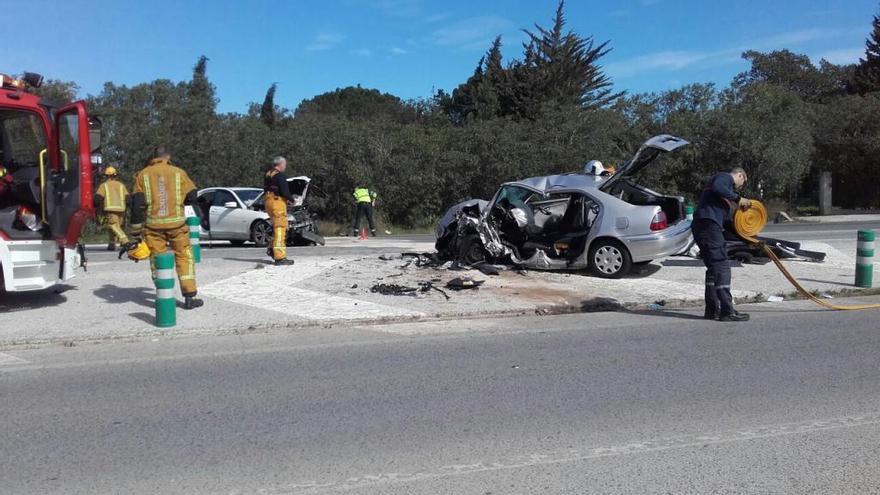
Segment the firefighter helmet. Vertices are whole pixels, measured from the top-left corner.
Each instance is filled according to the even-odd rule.
[[[142,239],[137,245],[127,251],[127,254],[130,259],[137,262],[146,259],[150,256],[150,250],[146,243]]]
[[[118,175],[116,168],[112,166],[107,166],[104,171],[104,175],[109,177],[113,177]]]

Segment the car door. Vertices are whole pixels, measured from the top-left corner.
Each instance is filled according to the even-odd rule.
[[[214,194],[210,211],[210,219],[213,238],[234,239],[247,239],[249,236],[247,220],[250,216],[249,211],[238,199],[233,192],[225,189],[217,189]]]
[[[210,232],[211,228],[210,219],[210,211],[216,189],[200,191],[197,202],[201,212],[200,238],[211,238]]]

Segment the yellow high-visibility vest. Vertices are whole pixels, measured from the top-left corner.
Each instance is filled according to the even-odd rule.
[[[356,188],[353,195],[357,203],[371,203],[376,200],[377,194],[370,191],[366,188]]]
[[[124,184],[113,179],[109,179],[100,185],[97,193],[104,198],[103,207],[103,211],[108,212],[122,213],[126,211],[126,199],[128,195],[128,191]]]

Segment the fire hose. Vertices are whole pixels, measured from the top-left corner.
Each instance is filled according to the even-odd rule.
[[[768,214],[766,208],[760,201],[752,200],[751,207],[745,210],[738,209],[734,215],[733,227],[738,235],[746,241],[760,247],[773,262],[789,282],[805,297],[826,308],[834,310],[859,310],[880,308],[880,304],[852,305],[838,305],[832,304],[820,298],[802,286],[786,268],[770,247],[765,243],[755,238],[764,228],[768,220]]]

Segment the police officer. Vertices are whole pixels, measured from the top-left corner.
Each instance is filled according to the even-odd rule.
[[[355,189],[353,194],[356,204],[355,214],[353,224],[353,235],[357,237],[359,230],[361,216],[366,217],[372,236],[376,236],[376,230],[374,222],[373,209],[378,196],[376,192],[372,191],[368,188],[359,185]]]
[[[94,197],[94,205],[102,219],[101,223],[108,231],[109,236],[108,251],[115,251],[117,243],[125,246],[129,241],[123,229],[125,215],[129,199],[129,193],[124,184],[117,179],[118,174],[116,168],[108,165],[104,172],[105,180],[98,188]]]
[[[692,225],[693,234],[706,268],[705,291],[705,318],[723,321],[749,321],[749,315],[734,310],[731,292],[731,274],[724,237],[724,227],[729,224],[731,213],[735,207],[747,209],[751,206],[751,201],[737,194],[748,178],[743,168],[736,167],[727,172],[717,173],[709,180],[701,194]]]
[[[271,246],[266,252],[273,258],[275,265],[293,265],[295,260],[286,258],[286,244],[288,228],[288,216],[287,203],[295,201],[289,190],[288,178],[285,174],[287,163],[285,157],[280,156],[273,158],[273,166],[266,174],[264,180],[264,189],[266,196],[265,206],[273,227],[273,236]]]
[[[202,306],[204,301],[196,298],[197,292],[194,257],[189,237],[189,230],[185,222],[185,205],[190,205],[199,217],[203,215],[198,205],[196,187],[185,171],[171,164],[171,155],[162,146],[155,150],[154,157],[135,177],[131,198],[131,222],[130,233],[132,237],[143,237],[150,251],[150,261],[153,278],[156,278],[155,256],[167,252],[169,244],[175,255],[175,265],[182,293],[185,299],[184,309],[192,309]],[[128,245],[137,244],[136,240]]]

